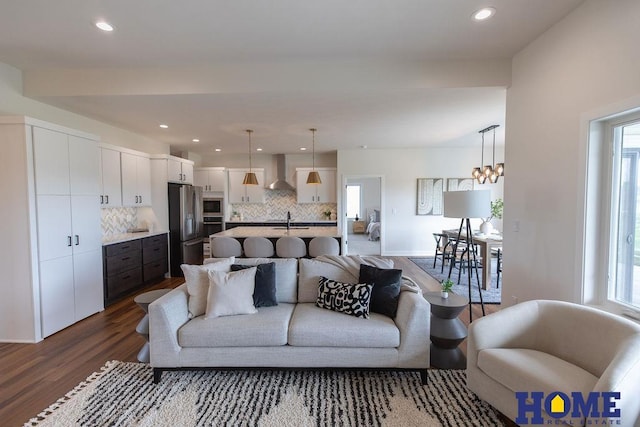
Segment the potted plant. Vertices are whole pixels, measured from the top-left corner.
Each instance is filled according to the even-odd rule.
[[[449,294],[452,290],[454,283],[451,279],[447,279],[441,282],[441,297],[444,298],[448,298]]]
[[[330,209],[325,209],[323,212],[323,214],[326,220],[329,220],[332,212],[331,211]]]
[[[503,208],[504,204],[502,199],[498,198],[490,203],[491,207],[490,209],[491,213],[490,217],[484,219],[480,227],[480,232],[485,235],[491,234],[492,230],[493,230],[493,226],[490,221],[494,218],[502,219],[503,213]]]

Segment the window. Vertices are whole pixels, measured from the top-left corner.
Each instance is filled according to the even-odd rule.
[[[361,211],[361,187],[358,183],[358,185],[346,185],[346,198],[347,218],[356,218],[354,217],[362,218]]]
[[[612,172],[610,228],[609,285],[607,292],[608,299],[620,303],[640,308],[640,120],[628,122],[611,124],[611,129],[613,156]]]

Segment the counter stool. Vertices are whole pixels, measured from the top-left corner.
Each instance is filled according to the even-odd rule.
[[[242,256],[242,247],[239,241],[234,238],[230,237],[211,237],[210,248],[212,257],[219,258],[224,258],[233,256],[238,257]]]
[[[268,239],[264,237],[247,237],[243,243],[244,252],[246,257],[251,258],[266,258],[273,257],[275,253],[273,243]]]
[[[276,253],[278,257],[283,258],[298,258],[305,257],[307,252],[305,242],[301,238],[292,236],[285,236],[279,238],[276,242]]]
[[[339,255],[340,249],[338,242],[335,238],[331,237],[323,236],[313,237],[309,243],[309,254],[311,257],[315,257],[323,255]]]

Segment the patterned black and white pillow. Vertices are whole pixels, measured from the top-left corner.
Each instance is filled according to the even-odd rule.
[[[369,308],[373,284],[351,284],[338,282],[322,276],[319,281],[318,296],[316,303],[318,307],[351,315],[356,317],[369,318]]]

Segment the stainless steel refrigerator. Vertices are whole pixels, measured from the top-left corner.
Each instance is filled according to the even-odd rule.
[[[203,264],[203,216],[202,187],[196,187],[189,185],[168,183],[169,218],[170,244],[170,267],[171,276],[176,277],[184,276],[180,264]]]

